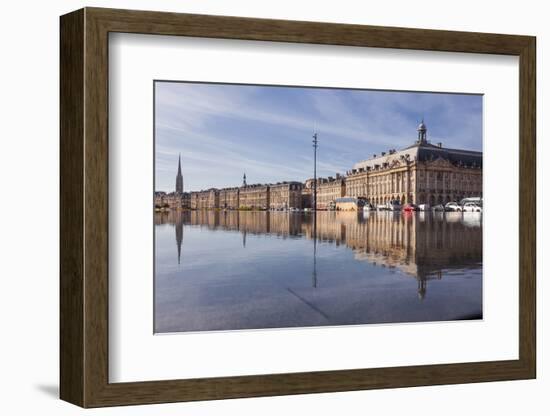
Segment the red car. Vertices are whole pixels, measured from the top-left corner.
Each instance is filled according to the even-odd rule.
[[[407,203],[403,208],[403,211],[407,212],[418,211],[419,209],[417,205],[411,203]]]

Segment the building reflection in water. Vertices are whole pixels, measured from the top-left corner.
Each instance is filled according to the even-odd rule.
[[[454,269],[480,269],[482,260],[482,223],[480,213],[403,213],[381,212],[365,213],[359,212],[319,212],[315,215],[310,213],[227,211],[205,211],[155,213],[155,225],[173,224],[175,228],[176,252],[179,265],[181,257],[184,226],[206,227],[210,230],[224,230],[242,233],[242,245],[245,249],[247,235],[272,235],[284,238],[302,238],[312,240],[312,287],[318,287],[317,264],[317,244],[321,243],[347,247],[353,251],[355,260],[368,262],[374,265],[398,270],[418,280],[417,290],[419,299],[425,298],[429,280],[441,279],[444,271],[448,272]]]

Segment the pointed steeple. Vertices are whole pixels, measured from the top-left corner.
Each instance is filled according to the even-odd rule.
[[[243,182],[242,186],[245,187],[247,186],[246,175],[246,173],[244,173],[243,176]]]
[[[175,188],[176,193],[183,193],[183,178],[181,170],[181,154],[179,154],[178,163],[178,170],[176,178],[176,190]]]

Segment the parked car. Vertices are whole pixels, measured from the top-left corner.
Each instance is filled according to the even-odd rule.
[[[363,210],[366,211],[371,211],[376,209],[370,202],[366,202],[364,206],[363,205]]]
[[[436,205],[432,207],[432,211],[437,212],[441,212],[445,211],[445,207],[443,205],[439,204],[437,205]]]
[[[462,206],[466,204],[468,202],[472,202],[480,206],[481,208],[483,205],[483,201],[481,197],[466,197],[468,198],[464,198],[458,203]]]
[[[460,212],[462,211],[462,207],[456,202],[447,202],[449,203],[445,204],[444,209],[446,212]]]
[[[477,204],[478,203],[470,202],[466,202],[462,207],[462,211],[465,212],[482,212],[482,207]]]
[[[430,211],[431,207],[430,205],[426,203],[427,204],[422,204],[418,205],[419,212],[420,211]]]
[[[391,200],[386,204],[387,206],[387,210],[392,211],[401,211],[402,207],[400,201],[398,200]]]
[[[418,211],[418,206],[415,206],[417,205],[410,203],[404,204],[403,211],[408,212]]]

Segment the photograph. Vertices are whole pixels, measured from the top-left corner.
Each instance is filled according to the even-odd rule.
[[[154,236],[154,334],[171,334],[210,331],[254,330],[381,324],[405,324],[483,319],[483,94],[401,91],[325,87],[239,84],[167,80],[154,80],[154,182],[152,209]]]

